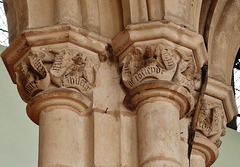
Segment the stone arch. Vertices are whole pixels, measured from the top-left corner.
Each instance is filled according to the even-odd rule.
[[[217,0],[203,0],[202,3],[201,8],[201,12],[199,20],[199,34],[204,35],[202,36],[206,36],[207,33],[209,28],[209,24],[211,21],[214,9],[215,9],[217,2]]]
[[[209,75],[213,78],[229,85],[231,84],[232,69],[235,58],[240,45],[240,1],[229,0],[231,1],[219,2],[216,7],[213,14],[212,20],[209,27],[209,34],[205,39],[207,43],[209,58]]]
[[[28,9],[27,0],[22,0],[20,4],[19,1],[11,0],[8,1],[4,0],[4,6],[8,22],[9,38],[9,40],[10,42],[16,38],[23,30],[27,28],[29,24]]]

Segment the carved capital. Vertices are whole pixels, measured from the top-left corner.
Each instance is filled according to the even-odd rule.
[[[197,130],[198,136],[206,137],[208,139],[218,147],[220,147],[221,143],[220,137],[225,135],[226,133],[226,129],[227,119],[222,105],[220,101],[219,103],[218,100],[213,100],[213,98],[207,97],[206,97],[200,111],[199,118],[197,124]]]
[[[113,40],[113,47],[114,55],[119,58],[120,64],[125,56],[124,52],[130,47],[137,44],[142,43],[146,45],[159,42],[157,41],[162,40],[172,43],[169,45],[176,46],[181,46],[190,50],[193,54],[195,63],[198,71],[200,72],[201,68],[206,61],[208,56],[202,36],[198,34],[180,26],[176,25],[173,23],[163,23],[159,21],[151,22],[139,24],[135,24],[129,25],[125,28],[125,30],[118,34]]]
[[[205,94],[205,98],[207,94],[207,96],[212,97],[212,99],[218,99],[219,99],[218,104],[222,105],[223,111],[224,109],[224,114],[225,114],[227,119],[227,123],[229,123],[233,118],[238,113],[237,108],[235,101],[234,94],[231,86],[225,84],[214,79],[210,77],[208,77],[208,82]],[[200,88],[200,82],[196,82],[195,86],[195,90],[198,92]],[[214,100],[210,100],[212,101]]]
[[[150,80],[154,80],[171,81],[178,85],[185,87],[189,92],[192,92],[194,88],[194,76],[196,73],[196,69],[193,58],[192,54],[179,49],[172,46],[168,45],[162,41],[159,43],[148,45],[144,45],[134,46],[125,53],[126,55],[123,61],[122,74],[122,78],[123,82],[128,89],[132,89],[145,82]]]
[[[159,97],[163,97],[171,100],[184,106],[178,99],[185,99],[186,104],[189,106],[187,112],[184,107],[180,109],[180,118],[182,118],[192,110],[193,106],[193,99],[192,95],[194,94],[195,81],[200,78],[200,69],[207,60],[207,53],[204,45],[204,41],[200,35],[178,26],[172,23],[167,24],[159,22],[154,22],[150,23],[146,23],[133,25],[129,25],[123,32],[118,34],[113,40],[113,52],[119,61],[119,67],[122,71],[122,81],[129,91],[125,99],[125,104],[129,106],[133,109],[135,108],[135,103],[128,103],[126,99],[131,99],[128,97],[136,98],[132,95],[134,91],[136,94],[142,94],[138,87],[146,87],[147,83],[151,86],[158,82],[166,84],[170,84],[166,87],[177,88],[172,90],[164,87],[163,84],[158,84],[158,88],[153,91],[155,94],[148,93],[148,96],[144,96],[143,98],[151,98],[149,96]],[[170,99],[175,93],[177,97]],[[143,92],[151,91],[147,89]],[[137,99],[138,102],[142,97]],[[188,93],[181,93],[186,91]]]
[[[15,68],[16,72],[18,89],[22,99],[26,102],[30,101],[32,98],[40,92],[55,88],[61,88],[70,89],[78,92],[90,98],[92,92],[92,88],[95,86],[96,76],[97,71],[96,66],[91,58],[86,54],[79,51],[75,49],[69,48],[62,48],[40,47],[42,48],[33,49],[28,52],[21,61]]]
[[[194,91],[195,79],[199,77],[201,67],[207,60],[207,53],[204,45],[204,41],[200,35],[178,26],[172,23],[167,24],[159,22],[154,22],[152,23],[147,23],[135,25],[130,25],[121,33],[116,36],[113,41],[113,46],[114,54],[119,60],[119,65],[122,70],[122,79],[125,86],[130,90],[150,80],[155,80],[170,81],[187,89],[191,93]]]

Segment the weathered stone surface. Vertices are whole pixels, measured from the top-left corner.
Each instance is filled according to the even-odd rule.
[[[221,102],[217,104],[208,99],[205,98],[205,100],[201,110],[197,125],[197,130],[206,137],[218,147],[221,145],[220,136],[224,136],[226,132],[226,122],[227,122],[225,114],[221,105]]]
[[[18,87],[19,92],[23,100],[27,102],[31,100],[36,94],[42,91],[51,89],[52,88],[69,88],[78,91],[87,96],[90,96],[92,92],[92,88],[94,87],[96,78],[97,67],[91,59],[91,58],[84,53],[79,52],[70,48],[63,49],[44,47],[36,51],[31,51],[24,57],[26,57],[20,64],[16,66],[17,81]]]
[[[172,81],[177,84],[183,86],[191,92],[193,91],[194,83],[194,76],[196,72],[196,68],[191,54],[183,52],[163,43],[147,45],[141,45],[134,47],[132,52],[122,53],[128,55],[123,59],[122,78],[124,83],[127,88],[132,89],[145,82],[151,80],[157,80]]]
[[[239,1],[230,0],[228,1],[152,0],[80,0],[59,1],[44,0],[40,2],[31,0],[16,1],[12,0],[4,0],[8,23],[11,44],[2,55],[5,64],[14,83],[18,85],[19,93],[24,101],[28,103],[27,112],[31,120],[40,126],[39,167],[53,166],[114,167],[188,167],[189,161],[187,156],[189,127],[200,88],[201,68],[207,62],[209,66],[209,78],[204,100],[206,104],[202,106],[192,153],[191,164],[194,167],[210,166],[216,159],[218,155],[218,148],[221,144],[220,137],[225,134],[226,123],[230,121],[237,112],[230,82],[232,66],[237,50],[240,44],[239,17]]]

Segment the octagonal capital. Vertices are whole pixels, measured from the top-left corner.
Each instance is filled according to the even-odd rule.
[[[170,45],[180,46],[189,49],[193,54],[196,64],[198,71],[200,71],[200,69],[207,60],[208,57],[203,38],[201,35],[191,31],[183,27],[177,25],[173,23],[165,23],[158,21],[154,21],[156,22],[151,22],[132,25],[128,25],[125,30],[118,34],[113,40],[113,48],[115,56],[119,57],[120,65],[122,61],[126,55],[123,54],[126,49],[133,45],[137,45],[140,42],[153,42],[157,40],[161,40],[167,42],[172,44]]]
[[[91,52],[101,55],[107,54],[106,48],[109,42],[111,44],[111,40],[100,35],[96,33],[85,30],[81,28],[70,25],[56,25],[56,26],[25,30],[24,32],[13,41],[11,43],[9,47],[3,52],[1,56],[7,68],[13,82],[16,83],[16,77],[15,70],[16,66],[22,59],[26,53],[32,50],[37,47],[40,48],[49,47],[47,48],[52,48],[51,45],[62,44],[69,45],[90,51]]]

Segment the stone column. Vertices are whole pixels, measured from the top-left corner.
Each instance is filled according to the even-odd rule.
[[[130,25],[121,33],[116,36],[113,41],[113,52],[119,62],[119,66],[122,71],[122,82],[126,88],[126,96],[124,102],[125,106],[137,114],[138,136],[138,164],[140,166],[160,166],[165,165],[180,166],[188,167],[189,161],[187,157],[188,143],[188,126],[190,119],[194,112],[194,107],[199,92],[201,76],[201,68],[207,61],[208,56],[202,36],[172,23],[167,23],[153,22],[134,25]],[[207,127],[212,126],[212,130],[204,132],[202,128],[198,129],[194,143],[191,162],[193,166],[209,166],[216,160],[218,153],[219,137],[223,134],[221,129],[226,125],[226,120],[230,121],[236,112],[232,90],[230,87],[209,77],[206,92],[207,96],[214,98],[214,103],[218,104],[226,112],[222,112],[225,118],[219,119],[218,125],[214,125],[215,117],[214,119],[208,110],[207,113]],[[219,110],[213,106],[210,111]],[[183,117],[187,121],[179,123]],[[178,151],[181,146],[181,153]],[[213,130],[216,126],[217,130]],[[194,96],[195,101],[192,101]]]
[[[90,106],[91,108],[91,101],[87,98],[81,94],[75,91],[60,88],[60,89],[45,91],[37,95],[28,103],[27,110],[29,117],[35,122],[39,125],[39,167],[58,166],[68,166],[75,167],[80,166],[87,167],[92,166],[93,162],[93,124],[92,120]]]
[[[24,101],[28,102],[27,112],[32,121],[39,125],[39,167],[58,166],[79,166],[88,167],[93,165],[93,123],[91,113],[92,99],[91,101],[92,90],[95,80],[95,74],[94,65],[89,56],[77,50],[69,48],[61,48],[52,46],[51,48],[47,47],[30,51],[27,55],[16,68],[18,88],[20,94]]]
[[[184,116],[190,109],[192,105],[193,100],[191,95],[186,89],[182,87],[166,81],[152,81],[152,82],[143,84],[130,91],[126,97],[124,102],[137,112],[138,137],[139,167],[152,167],[156,166],[161,167],[166,166],[173,167],[182,167],[181,157],[180,138],[180,125],[179,118]]]
[[[190,162],[192,167],[209,167],[215,162],[218,157],[219,151],[219,147],[221,146],[221,142],[220,137],[225,135],[226,131],[226,124],[231,120],[233,116],[232,114],[236,113],[236,108],[235,108],[233,92],[231,87],[224,84],[209,77],[208,79],[208,83],[203,102],[200,112],[199,117],[197,124],[197,128],[195,138],[194,137],[192,152]],[[189,160],[186,155],[188,151],[188,131],[190,130],[191,126],[192,117],[194,113],[194,109],[191,115],[188,117],[181,120],[181,133],[182,155],[182,161],[185,165],[183,166],[189,166]],[[199,82],[195,84],[195,91],[194,96],[196,100],[198,95],[200,84],[199,86]],[[232,112],[226,112],[227,110]]]
[[[215,98],[205,95],[204,102],[200,111],[199,119],[197,125],[197,129],[196,136],[193,143],[193,149],[191,157],[191,167],[200,167],[204,166],[208,167],[212,165],[214,163],[218,156],[219,152],[218,148],[221,146],[221,142],[220,137],[225,135],[226,131],[227,118],[224,111],[221,101]]]
[[[141,44],[134,46],[127,50],[124,54],[127,55],[123,60],[122,73],[122,79],[124,84],[129,90],[124,100],[125,105],[137,114],[138,152],[138,166],[142,167],[167,166],[172,167],[170,166],[182,167],[180,137],[180,119],[187,115],[192,110],[194,102],[193,96],[191,94],[194,82],[192,77],[195,72],[195,67],[190,65],[193,59],[192,54],[177,48],[175,46],[171,45],[163,40],[159,40],[155,43],[149,42],[152,45]]]
[[[180,120],[192,112],[194,105],[195,81],[200,80],[200,70],[207,59],[207,54],[202,37],[200,35],[187,30],[173,24],[150,23],[128,26],[126,30],[121,33],[113,39],[114,54],[118,56],[119,64],[122,71],[122,82],[127,89],[124,105],[137,114],[138,136],[138,166],[144,167],[163,166],[178,166],[185,167],[187,163],[187,146],[188,129],[184,127],[180,131]]]
[[[89,50],[66,43],[60,44],[44,45],[32,48],[22,55],[21,59],[11,59],[15,61],[14,68],[15,78],[20,96],[27,104],[27,114],[33,122],[39,125],[39,167],[50,167],[67,166],[76,167],[80,166],[85,167],[91,167],[94,163],[94,136],[92,107],[93,103],[93,94],[92,90],[95,86],[98,60],[98,54]]]
[[[191,167],[210,167],[216,160],[218,156],[219,152],[218,147],[212,143],[212,142],[207,139],[203,137],[196,136],[194,140],[193,146],[190,163],[191,163]]]

